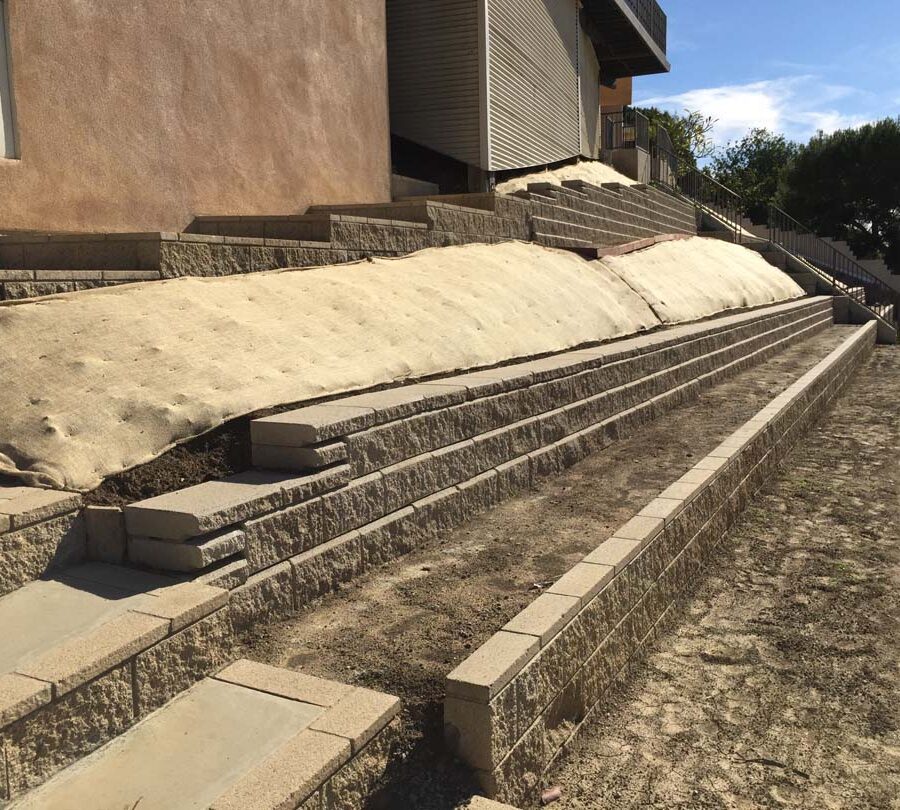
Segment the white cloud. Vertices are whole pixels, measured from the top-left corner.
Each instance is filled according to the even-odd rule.
[[[853,100],[864,94],[852,87],[827,83],[815,75],[800,75],[737,85],[728,85],[697,89],[674,95],[642,99],[636,106],[656,106],[676,112],[686,110],[697,110],[716,119],[714,139],[719,145],[741,137],[754,127],[764,127],[804,142],[819,130],[830,132],[843,128],[857,126],[871,119],[866,116],[852,115],[835,108],[836,102]]]

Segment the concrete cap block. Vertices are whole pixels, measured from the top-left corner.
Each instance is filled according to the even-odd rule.
[[[344,405],[340,403],[324,403],[281,413],[251,421],[251,439],[254,444],[299,446],[317,444],[371,427],[376,423],[376,414],[374,409],[370,407]]]
[[[729,463],[729,459],[715,456],[707,456],[699,461],[694,465],[694,469],[704,470],[717,471],[725,467]]]
[[[743,440],[726,440],[711,451],[707,457],[722,458],[727,462],[739,455],[746,444]]]
[[[347,443],[340,441],[304,447],[295,447],[280,445],[267,445],[253,444],[251,449],[253,465],[263,468],[282,470],[294,470],[317,469],[346,461],[348,457]]]
[[[211,804],[210,810],[284,810],[297,807],[348,761],[351,755],[351,745],[347,739],[306,728],[283,745],[233,785]]]
[[[715,477],[715,471],[702,469],[698,469],[695,467],[680,477],[676,483],[696,485],[705,485]]]
[[[492,636],[449,674],[446,682],[447,694],[477,702],[486,703],[503,689],[512,679],[540,650],[540,641],[537,637],[501,631]]]
[[[441,379],[441,383],[449,385],[463,386],[467,389],[469,399],[475,399],[495,395],[528,385],[532,377],[526,373],[520,376],[506,376],[504,367],[493,370],[474,372]]]
[[[548,592],[541,595],[506,624],[502,629],[508,631],[538,637],[543,648],[577,613],[582,605],[579,597],[557,594]]]
[[[41,706],[50,702],[52,698],[52,687],[50,683],[15,673],[0,675],[0,729],[23,717]]]
[[[658,536],[664,527],[664,519],[639,515],[633,518],[626,523],[615,532],[615,536],[620,538],[640,541],[641,543],[645,545]]]
[[[125,506],[126,527],[130,535],[150,537],[179,541],[203,535],[282,507],[285,503],[284,486],[290,479],[282,473],[249,471],[218,481],[211,481]]]
[[[73,493],[28,487],[0,487],[0,520],[9,525],[6,530],[14,530],[76,510],[82,505],[81,496]]]
[[[184,582],[151,592],[156,599],[134,610],[136,612],[171,620],[171,633],[176,632],[206,616],[225,605],[229,598],[229,591],[221,588],[194,582]]]
[[[611,566],[582,562],[575,565],[549,588],[549,593],[579,598],[581,606],[585,605],[611,580],[615,573],[615,569]]]
[[[401,705],[400,700],[394,696],[363,688],[355,688],[349,694],[332,706],[310,725],[311,729],[321,731],[348,739],[351,743],[353,755],[357,753],[399,713]]]
[[[462,403],[467,399],[467,389],[464,385],[448,384],[446,380],[438,380],[431,382],[412,384],[343,398],[337,402],[343,406],[370,408],[375,412],[375,424],[406,418],[427,411]]]
[[[645,517],[661,519],[667,524],[671,521],[673,517],[683,509],[685,501],[661,496],[653,500],[638,513],[638,517]]]
[[[659,495],[661,497],[684,501],[686,503],[692,500],[702,491],[703,486],[701,485],[683,482],[679,482],[669,486]]]
[[[174,542],[141,537],[133,537],[128,539],[128,555],[131,562],[165,571],[186,572],[200,571],[208,566],[227,558],[243,552],[246,546],[246,538],[243,530],[226,530],[214,534],[181,542]]]
[[[600,544],[597,548],[584,558],[583,562],[603,566],[611,566],[617,573],[623,568],[638,554],[642,547],[642,542],[617,537],[613,537]]]
[[[341,464],[318,471],[284,478],[280,484],[285,500],[285,506],[289,506],[315,498],[326,493],[347,485],[351,479],[351,473],[349,464]]]
[[[353,692],[354,687],[302,673],[256,662],[246,659],[240,659],[226,667],[213,677],[237,685],[285,698],[324,707],[332,707]]]
[[[37,659],[17,668],[20,674],[53,683],[55,697],[64,694],[158,642],[168,635],[171,624],[170,620],[130,611],[111,619],[90,632],[78,637],[66,640]]]

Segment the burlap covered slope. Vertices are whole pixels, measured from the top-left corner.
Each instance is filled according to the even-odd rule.
[[[690,239],[660,243],[651,249],[621,256],[604,258],[604,263],[646,300],[663,323],[670,324],[692,321],[735,308],[755,307],[803,296],[803,290],[787,275],[765,261],[757,252],[716,239],[695,237]]]
[[[689,240],[677,260],[656,261],[667,244],[611,261],[617,271],[564,252],[521,243],[426,250],[405,258],[305,270],[205,279],[188,278],[79,293],[0,309],[0,414],[0,470],[32,484],[79,490],[92,489],[107,476],[151,460],[180,441],[200,434],[231,418],[274,406],[421,376],[483,366],[636,333],[661,324],[642,295],[669,321],[694,319],[730,308],[796,297],[803,293],[760,259],[750,282],[740,273],[718,273],[711,285],[707,240]],[[712,290],[693,307],[670,303],[670,279],[678,277],[677,289]],[[719,259],[740,264],[744,249],[727,246]]]
[[[617,183],[628,186],[635,185],[636,181],[617,171],[609,165],[597,160],[583,160],[576,163],[566,165],[550,170],[536,172],[511,179],[497,185],[496,192],[510,194],[520,190],[526,190],[530,183],[548,183],[559,185],[566,180],[579,180],[597,186],[601,186],[605,183]]]
[[[179,441],[199,434],[232,417],[268,407],[412,377],[491,364],[644,330],[659,324],[645,303],[609,271],[568,253],[517,243],[428,250],[406,258],[291,272],[161,282],[81,293],[0,309],[0,374],[6,383],[0,390],[0,469],[32,483],[79,490],[94,488],[107,476],[154,458]]]

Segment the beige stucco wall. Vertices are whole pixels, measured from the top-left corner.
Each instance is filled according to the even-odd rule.
[[[196,214],[290,213],[304,210],[309,204],[390,200],[390,174],[384,0],[96,0],[6,0],[20,161],[0,160],[0,229],[117,230],[182,230]]]

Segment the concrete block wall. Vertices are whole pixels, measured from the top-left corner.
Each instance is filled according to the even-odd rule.
[[[832,322],[832,299],[808,299],[490,370],[473,372],[364,394],[353,395],[251,421],[254,464],[267,468],[196,486],[126,506],[125,515],[131,561],[161,569],[191,572],[213,585],[232,584],[288,561],[293,570],[298,603],[308,602],[368,568],[411,550],[421,541],[528,485],[533,477],[555,472],[655,414],[695,396],[701,389],[780,350],[791,341],[824,328]]]
[[[445,720],[448,742],[476,771],[487,795],[526,806],[535,805],[542,776],[599,706],[611,684],[622,679],[673,616],[681,593],[695,582],[707,558],[758,488],[770,477],[797,439],[820,415],[875,345],[875,323],[868,323],[792,385],[587,556],[448,675]]]
[[[99,234],[41,234],[0,236],[0,300],[13,300],[133,282],[189,276],[220,276],[292,267],[311,267],[358,260],[373,256],[402,256],[425,248],[509,240],[532,240],[551,247],[583,247],[618,244],[662,233],[695,233],[693,207],[652,187],[611,185],[601,188],[582,183],[565,183],[565,187],[540,184],[519,195],[475,194],[444,196],[382,204],[314,207],[305,215],[242,217],[198,217],[187,233]]]

